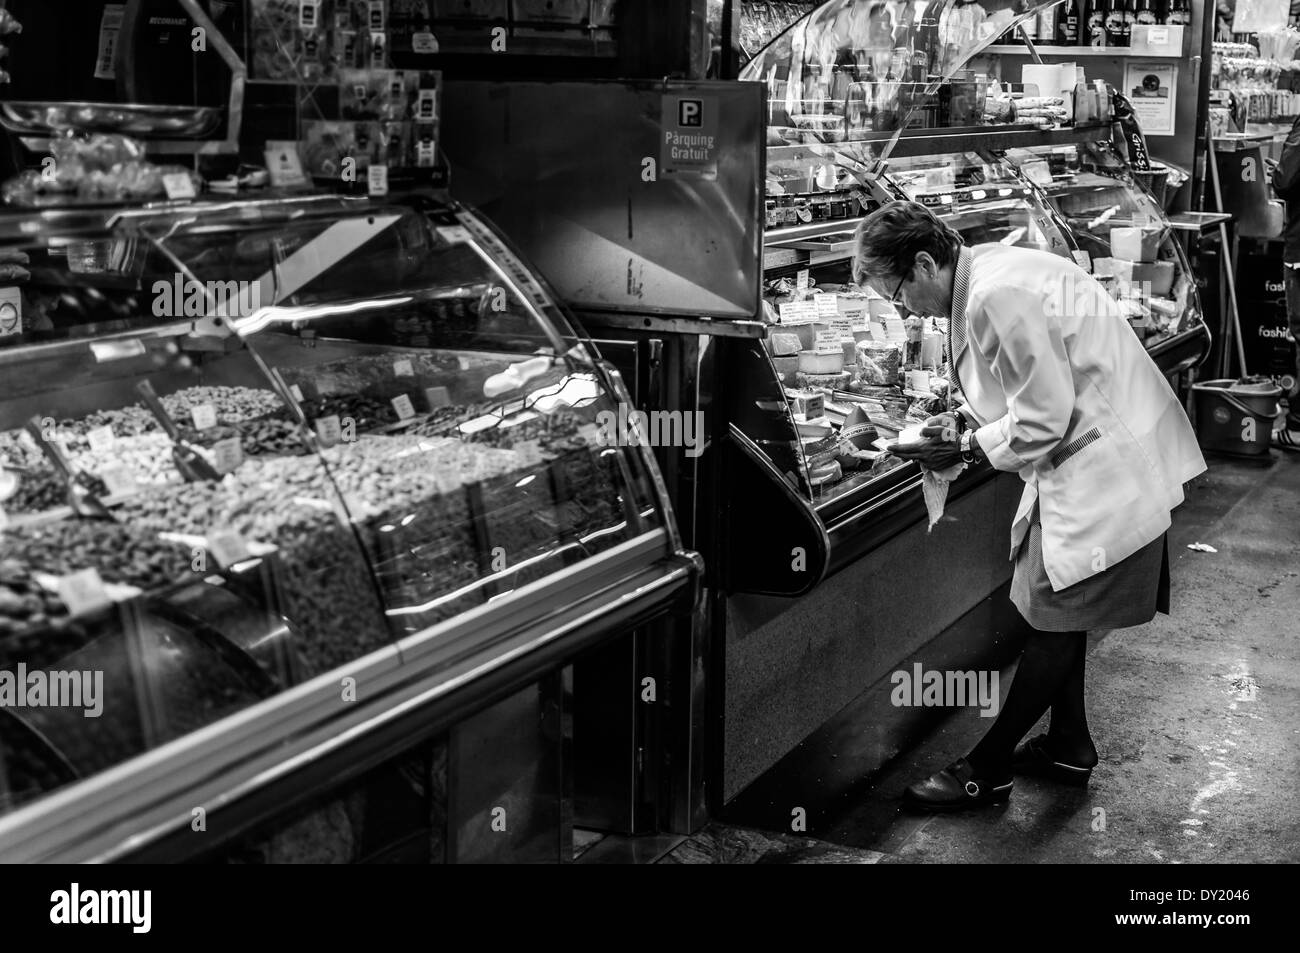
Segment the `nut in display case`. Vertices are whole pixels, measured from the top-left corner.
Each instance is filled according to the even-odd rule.
[[[470,212],[441,205],[303,198],[192,209],[164,208],[113,221],[109,240],[134,242],[135,254],[91,272],[75,271],[64,249],[89,235],[63,232],[47,218],[10,243],[9,258],[24,254],[31,275],[22,295],[41,304],[41,322],[0,340],[0,813],[40,804],[44,793],[91,777],[240,712],[276,703],[286,692],[370,663],[402,664],[395,648],[456,631],[462,650],[488,637],[456,622],[511,598],[544,613],[554,579],[586,561],[669,535],[649,456],[604,440],[598,417],[626,398],[574,335],[541,286]],[[216,323],[206,314],[169,317],[150,297],[172,294],[180,267],[186,281],[258,288]],[[84,704],[18,704],[5,692],[61,674],[71,686],[85,672],[103,681],[93,718]]]

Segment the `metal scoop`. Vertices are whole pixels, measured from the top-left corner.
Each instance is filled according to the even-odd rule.
[[[196,447],[184,440],[176,423],[172,420],[152,386],[148,380],[142,380],[136,384],[136,389],[173,444],[172,457],[178,471],[186,482],[213,481],[220,481],[222,477],[215,467]]]
[[[69,505],[75,514],[84,518],[108,520],[114,519],[108,509],[86,484],[86,477],[73,469],[61,447],[46,438],[43,432],[41,416],[36,415],[26,425],[26,429],[42,452],[64,481]]]

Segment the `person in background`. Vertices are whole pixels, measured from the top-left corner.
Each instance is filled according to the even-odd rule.
[[[1284,232],[1283,269],[1288,321],[1297,359],[1297,379],[1300,380],[1300,116],[1294,122],[1272,174],[1272,185],[1275,193],[1286,204],[1286,221]],[[1292,397],[1283,426],[1274,432],[1274,439],[1284,446],[1300,447],[1300,401]]]
[[[989,243],[972,247],[923,205],[895,200],[867,216],[857,230],[853,279],[917,315],[949,316],[950,387],[964,400],[957,414],[928,419],[920,441],[893,450],[935,472],[985,460],[998,470],[1017,472],[1026,484],[1011,530],[1012,600],[1031,628],[1012,685],[993,726],[968,755],[905,790],[907,804],[928,811],[951,811],[1007,799],[1015,772],[1043,774],[1073,784],[1085,784],[1098,760],[1084,710],[1084,667],[1088,630],[1138,626],[1169,609],[1168,531],[1172,510],[1184,500],[1183,484],[1207,468],[1180,402],[1106,290],[1074,261],[1040,250]],[[1050,707],[1050,731],[1016,745]]]

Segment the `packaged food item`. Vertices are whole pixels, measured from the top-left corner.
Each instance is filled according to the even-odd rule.
[[[863,367],[868,360],[877,367],[884,378],[883,382],[871,381],[871,383],[895,384],[898,380],[902,359],[901,351],[898,346],[874,340],[857,342],[858,364]]]
[[[290,82],[319,82],[332,78],[334,67],[333,51],[328,40],[324,1],[315,0],[250,0],[250,76],[259,80]]]

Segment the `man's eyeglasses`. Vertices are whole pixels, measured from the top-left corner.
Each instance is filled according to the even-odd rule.
[[[899,299],[899,295],[903,287],[911,273],[910,267],[900,280],[888,300],[890,304],[896,307],[902,303]]]

